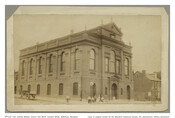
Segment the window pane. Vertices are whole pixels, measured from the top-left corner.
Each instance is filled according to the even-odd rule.
[[[91,70],[95,70],[95,54],[94,50],[91,50],[90,53],[90,61],[89,65]]]
[[[114,51],[110,51],[110,72],[115,72],[115,52]]]
[[[125,74],[128,75],[129,73],[129,61],[126,57],[125,62]]]
[[[109,58],[105,58],[105,71],[108,72],[109,70]]]
[[[120,74],[120,61],[118,60],[116,60],[116,73],[119,74]]]
[[[61,84],[63,83],[59,84],[59,95],[63,95],[63,84]]]
[[[74,83],[73,86],[73,95],[78,95],[78,83]]]

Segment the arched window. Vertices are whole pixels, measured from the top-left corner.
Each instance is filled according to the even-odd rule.
[[[23,86],[21,85],[20,84],[20,89],[19,93],[21,94],[23,90]]]
[[[41,74],[42,72],[42,57],[40,57],[39,60],[39,67],[38,65],[39,69],[38,67],[38,73]]]
[[[37,95],[40,95],[40,84],[38,84],[37,87]]]
[[[63,95],[63,83],[60,83],[59,86],[59,95]]]
[[[25,70],[25,61],[23,61],[22,64],[22,76],[24,76]]]
[[[90,70],[95,70],[95,52],[92,48],[90,51],[90,58],[89,56],[90,62]]]
[[[64,51],[61,55],[61,71],[65,71],[65,53]]]
[[[17,86],[15,86],[14,89],[14,94],[18,93],[17,92]]]
[[[119,74],[120,74],[120,60],[116,60],[116,73]]]
[[[30,94],[31,89],[31,85],[28,85],[28,90]]]
[[[50,54],[49,59],[49,72],[53,72],[53,56],[54,55]]]
[[[110,72],[115,72],[115,52],[114,51],[110,51]]]
[[[48,84],[47,87],[47,95],[51,95],[51,84]]]
[[[74,83],[73,84],[73,95],[78,95],[78,83],[76,82]]]
[[[80,56],[79,58],[80,54],[79,56],[79,51],[80,50],[76,49],[75,54],[75,68],[73,69],[78,70],[79,68],[79,64]]]
[[[105,72],[109,72],[109,57],[105,57]]]
[[[125,75],[129,75],[129,62],[128,58],[125,58]]]
[[[29,74],[32,75],[33,73],[33,59],[31,59],[30,62],[30,70]]]

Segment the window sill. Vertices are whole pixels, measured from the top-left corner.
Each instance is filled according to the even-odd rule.
[[[94,70],[90,70],[90,74],[96,74],[96,71]]]
[[[65,75],[65,72],[60,72],[60,75]]]
[[[49,73],[48,76],[53,76],[53,73]]]
[[[80,71],[79,70],[75,70],[74,73],[79,73]]]
[[[32,78],[32,75],[30,75],[29,78]]]
[[[42,77],[42,74],[39,74],[38,77]]]
[[[114,72],[108,72],[111,74],[117,74]]]

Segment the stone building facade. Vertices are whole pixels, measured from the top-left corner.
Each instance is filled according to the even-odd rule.
[[[133,90],[132,67],[132,55],[131,51],[132,47],[125,44],[122,40],[122,31],[112,22],[105,25],[101,25],[92,29],[76,33],[73,33],[64,37],[59,38],[35,45],[31,47],[26,48],[20,51],[19,68],[19,77],[17,87],[19,93],[23,90],[36,91],[37,94],[41,96],[52,96],[60,98],[64,98],[69,95],[73,99],[78,99],[82,98],[85,99],[89,96],[102,96],[106,99],[133,99]]]

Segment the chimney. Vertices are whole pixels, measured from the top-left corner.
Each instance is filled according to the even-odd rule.
[[[146,70],[142,70],[143,77],[144,76],[146,76]]]
[[[74,32],[74,30],[70,30],[70,31],[71,36]]]

